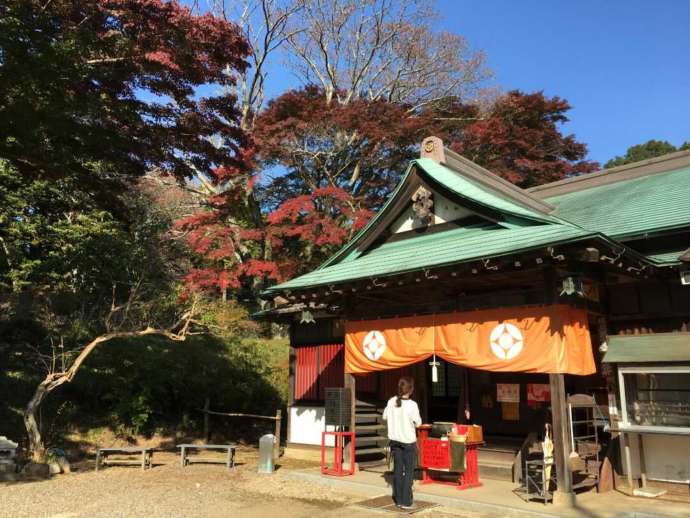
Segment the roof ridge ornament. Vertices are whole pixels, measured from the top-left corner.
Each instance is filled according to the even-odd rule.
[[[423,139],[421,147],[420,158],[428,158],[440,164],[445,163],[445,154],[443,141],[439,138],[435,136],[430,136]]]

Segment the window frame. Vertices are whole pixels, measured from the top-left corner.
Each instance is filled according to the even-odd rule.
[[[647,425],[638,425],[628,419],[628,408],[626,398],[625,374],[688,374],[690,377],[690,365],[683,365],[665,366],[656,364],[647,366],[618,366],[618,388],[621,405],[622,424],[626,431],[634,432],[637,431],[641,432],[654,430],[659,433],[686,435],[690,434],[690,426],[669,426]]]

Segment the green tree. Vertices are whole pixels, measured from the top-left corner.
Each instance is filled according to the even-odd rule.
[[[686,142],[677,148],[672,144],[667,141],[655,140],[651,139],[645,143],[629,147],[624,156],[617,156],[611,159],[604,164],[605,169],[619,166],[661,156],[670,153],[677,151],[690,149],[690,142]]]
[[[0,284],[2,311],[0,315],[0,349],[5,350],[24,365],[24,373],[37,381],[38,386],[25,411],[24,418],[34,457],[40,458],[44,448],[36,413],[47,394],[64,383],[71,381],[85,359],[100,344],[118,337],[158,334],[180,339],[184,324],[175,325],[180,313],[176,306],[178,277],[171,258],[180,254],[164,236],[172,224],[135,189],[122,196],[122,203],[127,209],[128,221],[123,221],[101,208],[94,193],[81,191],[75,179],[67,178],[52,181],[41,179],[28,180],[5,162],[0,162]]]

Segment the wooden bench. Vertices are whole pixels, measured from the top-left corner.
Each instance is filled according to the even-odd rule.
[[[219,444],[181,444],[177,446],[181,451],[181,466],[184,467],[187,465],[192,463],[187,455],[189,450],[223,450],[227,451],[227,458],[225,463],[228,469],[233,468],[234,467],[236,446],[228,444],[223,445]],[[202,460],[208,462],[210,459],[200,459],[199,462]]]
[[[143,470],[152,467],[152,458],[154,449],[145,447],[112,447],[108,448],[98,448],[96,458],[96,471],[99,470],[100,465],[140,465]],[[127,455],[128,459],[108,459],[108,455]],[[141,455],[141,461],[128,458],[134,455]]]

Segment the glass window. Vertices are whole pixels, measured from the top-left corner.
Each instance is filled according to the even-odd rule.
[[[682,427],[690,427],[690,372],[653,372],[643,373],[622,371],[627,415],[627,419],[630,425],[647,426]]]

